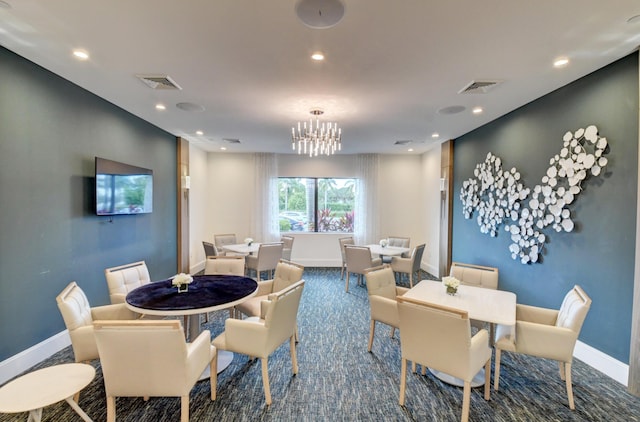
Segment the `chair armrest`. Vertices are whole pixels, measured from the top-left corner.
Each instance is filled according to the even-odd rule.
[[[273,280],[266,280],[264,281],[259,281],[257,291],[255,296],[265,296],[273,292]]]
[[[555,325],[558,313],[557,310],[520,304],[516,304],[516,321],[524,321],[548,325]]]
[[[187,360],[186,364],[188,379],[197,379],[203,371],[205,366],[210,363],[213,357],[212,351],[213,347],[210,342],[210,330],[203,330],[193,342],[187,344]]]
[[[92,319],[95,320],[132,320],[138,318],[138,314],[128,309],[124,303],[92,307],[91,309]]]
[[[241,320],[228,318],[225,322],[225,334],[227,350],[262,358],[268,357],[269,352],[265,350],[267,342],[267,330],[262,321],[256,320]]]
[[[471,337],[470,345],[469,368],[472,372],[471,377],[491,358],[492,350],[489,346],[489,332],[485,329],[480,329],[475,335]]]
[[[571,362],[574,348],[577,338],[577,334],[570,329],[566,328],[534,323],[523,321],[516,321],[516,331],[515,344],[517,352],[564,362]]]
[[[369,296],[371,318],[377,321],[381,321],[394,327],[399,327],[399,319],[396,300],[377,295]]]
[[[411,289],[404,287],[396,286],[396,296],[401,296],[405,294],[405,293]]]

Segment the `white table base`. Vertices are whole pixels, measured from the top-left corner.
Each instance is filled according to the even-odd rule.
[[[436,377],[444,382],[455,386],[462,387],[465,385],[463,380],[442,372],[428,368],[431,373]],[[484,367],[475,375],[470,384],[472,388],[483,386],[485,383],[485,372]]]
[[[217,371],[218,375],[220,373],[230,365],[234,357],[234,353],[229,351],[223,350],[218,350]],[[211,367],[207,366],[199,378],[199,381],[205,380],[210,378],[210,368]]]

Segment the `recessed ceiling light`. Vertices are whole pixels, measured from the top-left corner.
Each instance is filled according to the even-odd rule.
[[[73,56],[80,60],[87,60],[89,57],[88,53],[86,51],[82,50],[74,50],[73,52]]]
[[[481,114],[483,112],[483,108],[481,107],[474,107],[472,110],[473,114]]]
[[[412,152],[415,150],[413,148],[409,148],[408,151],[408,152]]]
[[[566,66],[569,62],[569,59],[565,57],[561,57],[563,58],[559,58],[554,61],[553,66],[557,68]]]
[[[315,52],[317,53],[312,54],[311,58],[316,61],[320,61],[324,60],[324,56],[323,53],[319,52]]]
[[[155,108],[157,109],[155,110],[166,110],[166,106],[162,104],[158,103],[160,104],[156,104]]]
[[[199,130],[197,132],[196,130],[196,135],[202,136],[204,133],[203,131]]]
[[[224,146],[223,145],[220,149],[220,150],[225,151],[228,149]]]
[[[430,136],[435,139],[438,138],[439,138],[439,133],[435,132]]]

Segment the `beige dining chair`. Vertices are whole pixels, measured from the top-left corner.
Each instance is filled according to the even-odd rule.
[[[204,241],[202,242],[205,253],[205,258],[211,256],[218,256],[219,254],[217,248],[214,244],[209,242]]]
[[[232,233],[230,234],[218,234],[214,235],[214,243],[217,249],[219,255],[227,255],[227,253],[224,249],[224,246],[227,245],[237,244],[236,235]]]
[[[127,294],[132,290],[140,286],[147,284],[151,282],[150,276],[145,261],[136,262],[122,265],[105,269],[104,272],[108,287],[111,303],[124,303]]]
[[[220,350],[226,350],[247,355],[252,358],[261,358],[263,385],[266,405],[272,404],[268,372],[268,357],[288,339],[294,375],[298,373],[298,367],[295,342],[296,324],[299,305],[305,281],[301,280],[278,293],[270,294],[267,299],[261,302],[261,312],[259,317],[253,317],[242,320],[229,318],[225,322],[225,331],[213,340],[213,345]]]
[[[399,328],[399,319],[397,307],[397,296],[401,296],[409,290],[407,288],[396,286],[394,274],[390,266],[386,263],[385,265],[372,268],[365,271],[366,285],[368,293],[370,312],[370,332],[368,346],[368,352],[371,352],[374,338],[376,321],[391,326],[391,333],[390,337],[393,337],[396,328]]]
[[[210,331],[204,330],[191,343],[187,343],[179,320],[163,320],[159,321],[133,321],[123,322],[95,321],[95,339],[100,355],[106,398],[108,422],[116,422],[116,397],[181,397],[181,422],[189,422],[189,394],[208,365],[210,369],[210,396],[212,401],[216,399],[217,368],[217,350],[210,342]]]
[[[362,278],[366,270],[373,267],[381,265],[381,258],[372,258],[371,252],[369,247],[363,246],[345,245],[346,267],[346,281],[345,290],[348,294],[349,288],[350,273],[357,274],[357,282],[359,286],[362,282]]]
[[[409,277],[410,287],[413,287],[414,281],[414,275],[417,274],[419,279],[420,268],[421,262],[426,244],[422,244],[412,249],[410,257],[406,258],[400,257],[392,257],[391,266],[395,274],[407,274]]]
[[[408,237],[394,236],[390,236],[386,238],[387,240],[387,246],[398,247],[410,248],[410,238]],[[383,263],[391,263],[393,257],[389,256],[382,256]],[[400,255],[405,258],[409,257],[409,252],[405,252]]]
[[[70,337],[74,357],[76,362],[86,362],[99,358],[98,350],[94,338],[94,320],[135,320],[140,315],[128,309],[124,303],[119,303],[101,306],[91,307],[83,290],[73,281],[66,286],[55,299]]]
[[[260,281],[262,272],[267,272],[267,278],[273,277],[273,272],[282,257],[283,249],[284,246],[282,242],[276,242],[272,243],[264,243],[260,244],[258,251],[256,255],[250,255],[246,257],[246,265],[247,275],[250,275],[250,270],[256,273],[256,280]]]
[[[402,296],[397,297],[401,337],[401,370],[399,403],[404,406],[407,370],[407,361],[411,361],[458,378],[464,381],[461,421],[468,421],[471,393],[471,380],[484,367],[485,371],[484,400],[490,400],[490,376],[492,352],[488,344],[488,331],[480,330],[472,338],[469,319],[466,311],[420,301]]]
[[[477,287],[492,289],[496,290],[498,288],[499,274],[498,268],[458,262],[452,262],[449,274],[459,280],[461,284]],[[490,341],[493,342],[495,329],[493,324],[489,324],[485,322],[476,320],[472,320],[471,325],[476,328],[480,329],[489,327],[490,333]]]
[[[520,304],[516,304],[516,328],[499,325],[496,331],[496,340],[494,346],[496,350],[494,382],[494,390],[499,389],[501,355],[502,351],[519,353],[541,358],[551,359],[557,361],[559,365],[561,379],[565,381],[568,400],[570,409],[575,409],[572,387],[571,369],[575,345],[583,324],[591,305],[592,301],[580,286],[575,285],[565,296],[559,310],[531,306]]]
[[[346,262],[345,245],[354,245],[355,243],[354,238],[350,236],[351,237],[347,237],[339,238],[339,243],[342,261],[341,272],[341,280],[343,279],[345,270],[346,270]]]
[[[296,239],[292,236],[288,236],[284,235],[282,236],[281,237],[281,242],[283,243],[283,247],[282,258],[288,261],[291,261],[292,250],[294,241]]]
[[[207,256],[205,263],[204,275],[234,275],[243,276],[245,273],[245,256],[235,255],[237,256]]]

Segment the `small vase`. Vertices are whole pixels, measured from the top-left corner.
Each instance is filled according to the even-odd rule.
[[[181,284],[177,286],[177,289],[178,293],[188,292],[188,284]]]
[[[457,292],[457,288],[449,286],[446,287],[446,292],[448,295],[452,295],[452,296],[456,295]]]

